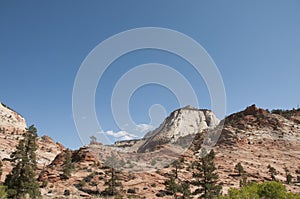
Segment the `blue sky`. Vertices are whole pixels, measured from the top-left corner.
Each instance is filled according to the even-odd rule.
[[[0,65],[1,69],[0,88],[0,100],[22,114],[26,119],[28,124],[36,124],[40,135],[46,134],[70,148],[78,148],[81,144],[72,117],[72,95],[73,85],[78,69],[88,53],[102,41],[115,34],[129,29],[141,27],[163,27],[179,31],[193,38],[203,46],[214,60],[223,78],[227,97],[227,113],[236,112],[254,103],[261,107],[270,109],[277,108],[287,109],[297,107],[300,103],[299,80],[300,68],[300,0],[294,0],[284,1],[262,0],[240,1],[236,0],[218,1],[125,1],[16,1],[0,1]],[[137,51],[121,57],[112,64],[99,83],[96,95],[96,105],[97,115],[102,124],[103,130],[118,131],[110,110],[110,97],[115,83],[122,74],[137,65],[152,62],[167,64],[186,76],[196,91],[201,108],[210,108],[210,101],[207,89],[201,77],[196,75],[191,67],[183,60],[171,54],[155,50]],[[138,90],[132,97],[130,104],[130,109],[133,119],[138,123],[149,123],[148,109],[152,104],[160,103],[165,107],[167,114],[180,107],[174,95],[165,88],[154,85],[148,85]]]

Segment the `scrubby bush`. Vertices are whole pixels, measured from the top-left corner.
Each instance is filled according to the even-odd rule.
[[[295,194],[287,191],[285,187],[282,183],[273,181],[269,182],[265,182],[260,184],[256,183],[252,183],[247,186],[245,186],[240,189],[233,188],[229,189],[228,194],[224,196],[219,196],[218,199],[242,199],[240,198],[247,199],[254,199],[252,198],[259,199],[300,199],[300,195]]]

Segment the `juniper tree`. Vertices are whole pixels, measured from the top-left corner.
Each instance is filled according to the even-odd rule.
[[[177,158],[174,162],[173,161],[171,165],[175,168],[171,171],[173,171],[175,176],[174,176],[177,180],[178,176],[178,170],[183,168],[183,165],[182,165],[184,162],[184,158],[182,157],[178,159]]]
[[[112,196],[119,195],[120,193],[120,189],[122,188],[122,184],[119,180],[119,174],[120,172],[114,168],[121,168],[123,165],[124,160],[119,158],[118,158],[117,154],[112,152],[110,156],[106,158],[105,163],[108,167],[110,167],[108,175],[109,175],[109,179],[106,181],[104,185],[107,187],[102,193],[102,195],[107,195]]]
[[[165,189],[166,191],[171,193],[174,197],[175,198],[177,198],[177,191],[178,193],[180,188],[176,181],[176,178],[174,176],[170,176],[170,178],[169,179],[165,181]]]
[[[119,195],[120,193],[120,188],[122,188],[122,185],[120,181],[119,180],[119,175],[118,177],[119,172],[117,171],[112,167],[109,171],[109,175],[110,175],[108,180],[106,181],[104,185],[107,187],[102,193],[103,195],[107,195],[112,196]]]
[[[180,198],[189,198],[190,196],[190,190],[189,183],[187,182],[180,182],[180,178],[179,180],[178,175],[179,169],[182,169],[183,167],[184,158],[182,157],[172,162],[172,164],[171,165],[175,168],[171,171],[174,172],[171,174],[169,179],[165,181],[165,187],[166,191],[170,192],[174,197],[175,198],[177,198],[177,192],[182,193],[182,197]]]
[[[98,143],[97,142],[97,138],[96,137],[92,135],[91,137],[90,135],[90,144]]]
[[[235,165],[235,170],[239,173],[237,174],[241,177],[240,182],[240,187],[246,186],[248,184],[247,181],[247,175],[240,161],[239,163]]]
[[[237,171],[240,177],[241,176],[244,174],[244,169],[240,162],[237,164],[236,163],[235,170]]]
[[[200,198],[211,199],[216,198],[220,193],[222,187],[218,183],[219,177],[215,171],[216,169],[214,162],[215,154],[213,150],[212,150],[207,155],[207,152],[204,148],[202,152],[202,157],[200,161],[196,166],[197,171],[193,173],[193,177],[197,179],[192,183],[200,188],[196,189],[194,193],[196,195],[201,193]]]
[[[37,180],[35,177],[35,172],[37,168],[36,156],[35,152],[37,148],[36,145],[37,131],[33,124],[28,128],[26,133],[24,135],[24,139],[20,140],[18,146],[16,147],[16,151],[11,154],[11,159],[13,167],[11,173],[7,175],[6,179],[4,184],[8,187],[7,193],[9,198],[23,198],[27,195],[34,199],[40,198],[40,194],[39,187]]]
[[[289,184],[293,181],[292,180],[293,177],[290,173],[289,169],[286,167],[284,167],[285,172],[286,176],[286,183]]]
[[[189,182],[182,182],[180,186],[179,192],[182,193],[182,197],[180,198],[185,199],[190,199],[191,197],[190,185]]]
[[[271,176],[272,181],[276,181],[276,179],[275,174],[276,176],[278,172],[277,172],[275,168],[270,165],[269,164],[267,168],[269,169],[269,172]]]
[[[6,187],[2,185],[2,184],[1,182],[0,189],[0,198],[2,199],[7,198]],[[1,178],[3,170],[2,171],[3,164],[1,160],[0,163],[0,178]]]
[[[63,175],[66,177],[70,177],[71,175],[71,173],[74,168],[74,167],[72,163],[72,153],[68,148],[65,152],[66,156],[65,154],[65,160],[63,166]]]
[[[299,168],[295,170],[296,174],[300,174],[300,166],[297,167]],[[296,180],[299,184],[300,181],[300,176],[297,175]]]
[[[3,169],[2,170],[3,164],[1,160],[0,163],[0,179],[2,175]]]

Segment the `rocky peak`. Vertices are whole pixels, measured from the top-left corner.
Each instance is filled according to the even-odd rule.
[[[26,126],[26,122],[24,118],[19,114],[7,106],[0,102],[0,127],[5,130],[12,131],[25,131]]]
[[[148,140],[140,147],[139,152],[143,152],[147,150],[152,150],[151,148],[159,144],[165,144],[171,142],[176,142],[180,138],[191,135],[195,135],[196,133],[200,132],[205,129],[214,127],[218,125],[220,121],[214,114],[211,110],[198,109],[191,106],[186,106],[186,107],[176,110],[170,114],[158,128],[146,134],[144,138]]]
[[[242,141],[246,143],[253,143],[253,140],[260,140],[271,139],[269,140],[300,141],[300,136],[299,132],[300,126],[297,120],[297,110],[275,111],[270,112],[261,108],[257,108],[255,105],[251,105],[244,110],[237,113],[232,114],[225,119],[225,125],[218,143],[226,143],[230,145],[239,141]]]
[[[19,114],[12,109],[5,105],[0,102],[0,143],[1,141],[0,150],[0,157],[3,162],[4,167],[3,168],[3,173],[0,179],[0,182],[4,180],[6,175],[11,171],[12,167],[11,160],[10,156],[12,152],[16,150],[16,147],[21,139],[23,139],[26,131],[26,123],[24,118]],[[64,150],[64,147],[60,144],[53,141],[49,136],[37,137],[37,148],[36,152],[37,162],[37,170],[39,171],[47,165],[51,163],[58,153]]]
[[[248,107],[243,111],[245,115],[259,115],[257,114],[267,115],[268,113],[267,111],[261,108],[257,108],[255,104],[252,105]]]

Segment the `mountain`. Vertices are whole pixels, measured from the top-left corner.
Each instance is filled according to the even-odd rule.
[[[3,163],[4,164],[3,169],[3,174],[1,177],[1,181],[4,181],[6,175],[10,172],[12,168],[10,160],[10,156],[12,152],[16,150],[16,146],[17,146],[20,139],[22,139],[27,127],[25,119],[19,114],[12,109],[5,105],[0,102],[0,144],[1,142],[0,149],[0,156]],[[58,154],[62,152],[66,148],[62,144],[54,142],[50,137],[46,136],[38,137],[37,144],[37,155],[38,171],[40,171],[47,165],[51,163]]]
[[[139,147],[138,152],[154,151],[159,145],[163,145],[169,143],[176,143],[181,138],[188,136],[193,136],[198,133],[208,128],[213,128],[217,126],[220,122],[218,118],[214,114],[212,111],[203,109],[197,109],[191,106],[186,106],[186,107],[176,110],[169,115],[157,129],[154,130],[147,133],[144,137],[146,141],[143,145]]]
[[[0,126],[2,131],[21,131],[19,132],[25,131],[26,126],[26,122],[24,118],[19,114],[4,104],[0,102]]]
[[[181,154],[182,162],[182,167],[178,168],[178,177],[180,181],[193,182],[194,163],[200,160],[198,155],[209,130],[215,128],[220,123],[225,122],[221,135],[214,149],[216,155],[215,162],[220,181],[223,185],[223,193],[227,192],[230,187],[239,187],[240,177],[235,169],[235,165],[240,162],[244,168],[249,181],[256,182],[270,181],[271,177],[268,171],[268,165],[274,167],[278,172],[276,179],[285,183],[285,167],[293,177],[292,184],[284,184],[289,191],[300,193],[300,173],[299,169],[300,163],[300,109],[295,110],[275,110],[271,112],[252,105],[241,111],[227,116],[223,121],[219,121],[211,111],[186,107],[173,111],[157,129],[146,134],[143,139],[123,142],[112,146],[105,146],[99,143],[93,143],[88,146],[84,146],[77,150],[72,151],[72,163],[74,167],[70,177],[66,178],[62,174],[66,153],[64,147],[47,136],[38,138],[38,148],[37,153],[39,165],[37,176],[40,182],[43,198],[92,198],[106,188],[105,183],[110,177],[110,170],[93,151],[93,147],[97,148],[101,154],[110,153],[110,149],[116,149],[125,153],[121,155],[124,160],[124,167],[130,167],[134,165],[132,157],[144,159],[144,171],[136,173],[128,172],[124,169],[118,175],[119,180],[122,184],[122,196],[136,198],[162,198],[162,191],[165,187],[165,182],[174,168],[170,165],[161,167],[159,161],[163,161],[163,154],[155,162],[148,158],[168,142],[180,142],[184,138],[192,136],[191,146]],[[14,150],[18,140],[23,138],[21,128],[18,133],[11,131],[0,132],[0,140],[2,144],[0,148],[0,154],[4,164],[4,172],[1,179],[3,181],[6,174],[11,170],[9,155]],[[13,110],[5,108],[3,120],[9,121],[10,115],[5,113]],[[147,170],[149,164],[159,167],[156,171]],[[18,128],[10,123],[9,129]],[[195,186],[191,185],[191,189],[195,190]],[[173,198],[170,196],[164,196],[163,198]],[[18,114],[14,111],[13,115]]]
[[[287,111],[274,111],[270,112],[252,105],[240,112],[228,116],[225,121],[225,125],[215,149],[217,155],[216,162],[220,176],[224,184],[225,193],[229,187],[239,187],[239,177],[234,175],[234,166],[240,161],[248,175],[248,180],[258,182],[271,180],[268,170],[268,165],[273,167],[279,172],[275,179],[285,182],[286,178],[285,167],[289,170],[294,179],[294,182],[297,182],[297,176],[299,176],[300,156],[300,126],[299,119],[300,109]],[[288,190],[300,193],[300,182],[287,185]]]

